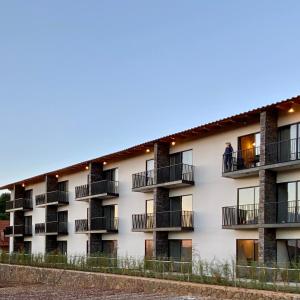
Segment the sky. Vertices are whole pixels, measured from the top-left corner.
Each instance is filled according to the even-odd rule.
[[[126,148],[156,138],[300,94],[300,1],[275,1],[259,0],[253,1],[181,0],[120,0],[58,1],[54,0],[32,1],[0,1],[0,185],[8,183]]]

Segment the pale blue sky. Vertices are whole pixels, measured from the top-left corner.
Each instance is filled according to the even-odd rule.
[[[24,178],[118,150],[158,137],[289,97],[300,94],[300,1],[229,1],[198,0],[194,1],[159,0],[79,1],[17,1],[0,1],[0,142],[0,185]]]

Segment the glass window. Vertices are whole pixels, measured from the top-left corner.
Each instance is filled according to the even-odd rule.
[[[154,159],[150,159],[152,160],[147,160],[146,163],[146,171],[150,171],[154,169]]]
[[[113,240],[103,240],[102,243],[102,250],[103,254],[104,254],[109,257],[116,256],[117,252],[117,241]]]
[[[193,154],[192,150],[187,150],[189,151],[183,151],[182,154],[182,162],[183,164],[192,165],[193,163],[193,157],[192,153]]]
[[[237,240],[237,262],[241,264],[249,264],[249,263],[257,261],[258,257],[257,255],[258,249],[258,244],[257,240]]]
[[[153,200],[147,200],[146,203],[146,214],[153,214]]]
[[[186,261],[191,261],[192,259],[192,240],[182,240],[181,258],[181,260]]]
[[[249,188],[242,188],[238,190],[238,204],[239,206],[243,205],[256,204],[259,202],[259,187],[251,187]]]
[[[193,199],[192,195],[184,195],[186,196],[182,196],[182,211],[191,211],[193,210],[192,197]]]
[[[145,240],[145,257],[148,258],[152,258],[153,256],[153,240]]]
[[[118,210],[118,205],[114,205],[114,217],[117,218],[118,218],[119,215]]]

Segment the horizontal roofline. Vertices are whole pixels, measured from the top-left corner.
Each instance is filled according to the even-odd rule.
[[[62,176],[71,174],[83,171],[87,165],[93,162],[113,162],[143,154],[145,153],[146,149],[153,148],[154,144],[158,142],[172,142],[172,140],[181,141],[186,141],[211,135],[235,128],[255,123],[259,121],[259,114],[263,111],[272,109],[279,110],[285,110],[289,108],[294,104],[300,104],[300,95],[288,99],[280,101],[235,115],[212,122],[208,123],[172,134],[153,140],[116,152],[88,160],[59,169],[32,177],[11,183],[0,187],[0,190],[7,189],[13,189],[15,185],[22,184],[30,185],[44,181],[46,176],[52,176],[58,174]]]

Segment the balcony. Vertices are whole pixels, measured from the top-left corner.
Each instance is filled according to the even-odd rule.
[[[118,230],[118,218],[97,217],[96,217],[92,218],[91,217],[90,232],[98,233],[117,232]]]
[[[115,181],[104,180],[100,181],[94,182],[93,183],[75,187],[75,196],[76,200],[87,201],[92,198],[107,199],[113,198],[119,196],[118,189],[118,181]]]
[[[86,219],[78,219],[80,220],[75,220],[75,232],[78,233],[87,233],[88,231],[88,220]]]
[[[194,226],[194,219],[192,211],[168,211],[162,212],[157,213],[156,218],[156,227],[154,228],[154,214],[138,214],[132,215],[132,231],[138,232],[159,231],[188,231],[193,230]]]
[[[49,221],[50,222],[43,223],[39,223],[35,224],[35,234],[58,235],[67,235],[68,233],[68,224],[67,222]]]
[[[6,202],[6,212],[8,212],[22,210],[26,211],[27,210],[32,210],[32,199],[31,199],[19,198],[21,199],[17,199],[9,201]]]
[[[174,188],[189,186],[194,184],[194,166],[185,164],[178,164],[164,167],[157,169],[157,175],[155,178],[154,170],[137,173],[132,175],[132,190],[138,192],[149,192],[153,191],[153,189],[157,187]]]
[[[300,168],[300,138],[292,139],[280,141],[273,143],[267,144],[265,148],[265,160],[263,164],[259,158],[262,150],[260,147],[255,147],[243,150],[240,150],[232,153],[232,156],[228,155],[223,155],[223,166],[222,171],[223,177],[236,178],[240,178],[257,174],[260,169],[281,170]]]
[[[32,227],[30,226],[24,226],[22,223],[21,225],[17,225],[6,227],[4,230],[4,235],[7,236],[31,236],[32,234]]]
[[[258,204],[251,204],[247,205],[244,205],[224,207],[222,209],[222,228],[225,229],[250,229],[257,228],[258,226]]]
[[[265,213],[265,222],[264,227],[269,228],[300,228],[300,203],[299,199],[294,201],[281,201],[277,202],[265,203],[264,207]]]
[[[41,207],[49,205],[58,205],[63,206],[61,205],[66,205],[69,203],[68,198],[68,192],[60,191],[53,191],[43,194],[37,195],[35,199],[36,201],[36,206]]]

